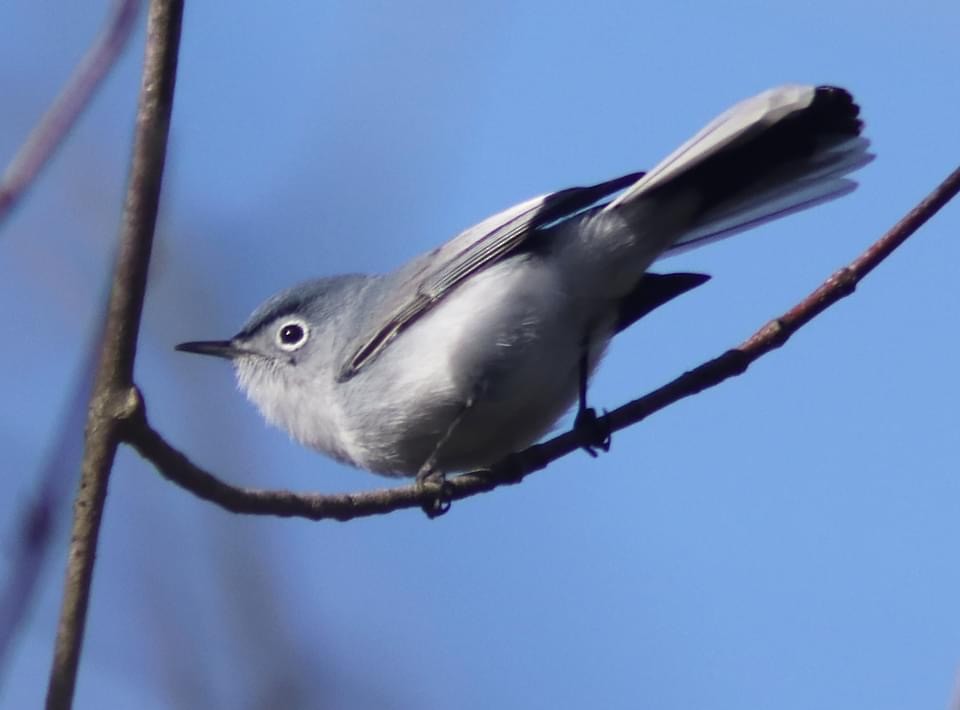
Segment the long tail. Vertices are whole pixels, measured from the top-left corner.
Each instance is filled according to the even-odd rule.
[[[640,207],[659,197],[682,197],[692,210],[680,233],[661,255],[670,254],[738,233],[762,223],[840,197],[857,187],[846,175],[870,162],[874,156],[868,152],[869,141],[860,136],[863,126],[858,117],[860,111],[849,92],[839,88],[788,85],[773,89],[740,103],[718,117],[603,209],[629,211],[632,206]]]

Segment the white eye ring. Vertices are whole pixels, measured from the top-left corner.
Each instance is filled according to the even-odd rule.
[[[283,322],[277,330],[275,338],[277,346],[282,350],[289,352],[295,351],[302,347],[308,340],[310,332],[309,327],[306,322],[298,318],[294,318]]]

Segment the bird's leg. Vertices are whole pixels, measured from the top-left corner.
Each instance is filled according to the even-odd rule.
[[[436,495],[424,500],[421,506],[425,514],[431,519],[447,513],[452,504],[452,488],[446,477],[444,472],[437,470],[436,463],[440,449],[448,441],[468,410],[472,405],[474,400],[470,397],[452,421],[445,432],[437,442],[431,453],[418,471],[416,478],[416,485],[423,492],[427,486],[437,486],[437,491]]]
[[[574,427],[583,437],[586,443],[580,447],[593,458],[597,457],[596,448],[605,452],[609,451],[611,443],[611,430],[608,422],[599,418],[594,408],[587,406],[589,340],[585,337],[579,365],[579,394],[578,411],[575,418]]]

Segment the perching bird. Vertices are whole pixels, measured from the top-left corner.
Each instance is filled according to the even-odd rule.
[[[240,386],[268,420],[301,442],[346,463],[386,475],[445,473],[485,467],[539,439],[579,399],[579,423],[591,422],[585,386],[613,336],[645,313],[707,279],[695,274],[652,275],[644,272],[657,258],[715,240],[849,193],[856,185],[844,176],[872,160],[852,96],[841,88],[786,85],[763,93],[728,109],[649,172],[626,175],[594,186],[568,189],[531,199],[487,219],[434,250],[385,275],[344,275],[310,280],[274,296],[256,310],[238,334],[229,340],[182,343],[178,350],[229,358],[235,366]]]

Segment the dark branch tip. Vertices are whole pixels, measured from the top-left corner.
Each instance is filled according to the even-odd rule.
[[[741,375],[746,372],[752,360],[748,353],[745,350],[745,346],[738,348],[730,349],[717,358],[707,364],[707,366],[713,366],[723,372],[728,372],[735,376]],[[701,369],[697,368],[684,374],[684,376],[691,376],[696,377]]]

